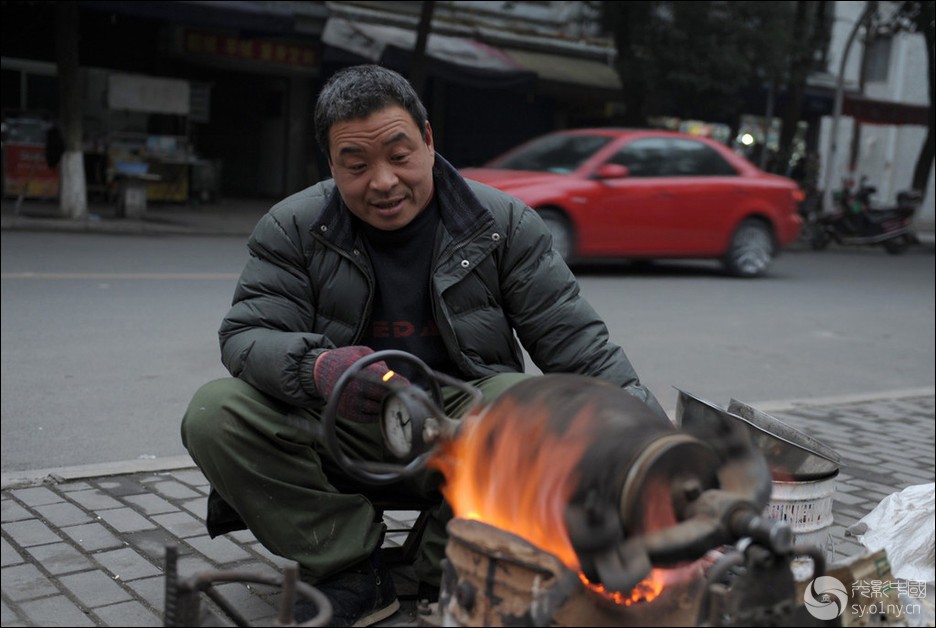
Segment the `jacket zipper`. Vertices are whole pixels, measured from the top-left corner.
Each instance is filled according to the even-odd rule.
[[[329,248],[348,260],[360,271],[365,278],[368,288],[368,292],[365,307],[366,317],[362,317],[361,321],[355,332],[353,343],[358,344],[361,340],[369,318],[373,303],[373,297],[375,290],[374,281],[368,267],[359,259],[363,253],[361,253],[363,247],[353,244],[354,248],[353,251],[358,251],[357,255],[348,252],[333,244],[324,238],[314,235],[319,239]]]

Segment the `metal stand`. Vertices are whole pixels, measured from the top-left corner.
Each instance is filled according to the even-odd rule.
[[[164,611],[164,627],[191,627],[200,625],[201,615],[200,603],[202,594],[211,599],[236,626],[248,626],[252,625],[226,599],[213,589],[214,585],[235,582],[263,584],[281,587],[280,605],[279,612],[273,626],[326,626],[333,616],[331,604],[324,594],[313,587],[298,580],[298,566],[285,567],[283,577],[268,576],[241,571],[205,571],[181,580],[177,572],[178,550],[175,545],[167,545],[166,550],[166,579]],[[319,614],[301,624],[296,624],[293,617],[293,609],[297,593],[315,604]]]

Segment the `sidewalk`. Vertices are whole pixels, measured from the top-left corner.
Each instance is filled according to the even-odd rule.
[[[17,210],[16,198],[3,198],[0,204],[0,230],[84,232],[103,233],[109,234],[231,236],[248,237],[257,222],[278,199],[221,199],[211,203],[149,203],[146,213],[140,218],[128,218],[118,217],[116,204],[90,201],[87,216],[82,219],[61,218],[57,201],[25,199]]]
[[[2,626],[161,626],[165,601],[165,556],[167,544],[175,544],[179,551],[178,572],[181,579],[210,570],[235,570],[265,575],[281,574],[286,562],[264,550],[249,532],[239,532],[210,540],[202,525],[208,488],[203,475],[184,458],[4,475],[2,494]],[[934,462],[934,390],[923,389],[870,399],[848,398],[762,405],[758,408],[834,448],[841,454],[843,465],[837,481],[828,551],[832,564],[865,551],[845,530],[873,509],[885,497],[910,485],[934,482]],[[270,586],[229,583],[215,589],[253,625],[274,625],[278,591]],[[402,611],[380,625],[417,625],[415,602],[404,600]],[[396,569],[395,576],[399,593],[412,594],[415,584],[404,569]],[[392,512],[386,518],[391,529],[412,523],[415,512]],[[401,534],[388,534],[387,546],[401,543]],[[219,625],[217,612],[200,625]],[[202,610],[213,608],[203,597]]]

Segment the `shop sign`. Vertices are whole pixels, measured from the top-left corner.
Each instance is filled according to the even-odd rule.
[[[294,43],[259,39],[247,39],[202,31],[186,30],[184,34],[184,49],[186,53],[219,57],[248,61],[268,63],[303,69],[316,69],[318,65],[318,49],[312,46]]]
[[[21,195],[27,198],[53,198],[58,196],[59,192],[58,168],[50,169],[47,164],[45,156],[45,149],[43,145],[12,143],[5,143],[4,148],[4,171],[3,192],[4,196],[17,196]]]

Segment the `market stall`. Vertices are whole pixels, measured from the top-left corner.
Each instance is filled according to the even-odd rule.
[[[3,141],[2,148],[3,168],[3,196],[25,198],[56,198],[59,192],[59,178],[57,165],[50,167],[46,155],[46,147],[47,135],[52,128],[52,123],[37,117],[23,116],[4,118],[2,131]]]

